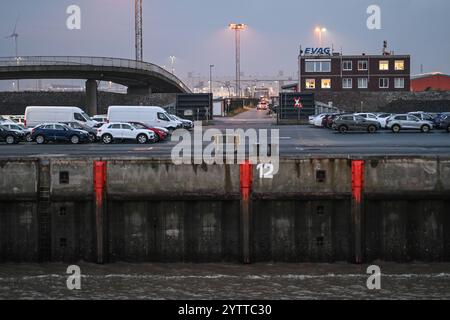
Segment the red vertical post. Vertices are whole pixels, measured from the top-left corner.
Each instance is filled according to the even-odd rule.
[[[363,233],[362,219],[363,213],[363,198],[364,186],[365,164],[364,160],[352,160],[352,192],[351,211],[353,231],[353,238],[354,250],[353,248],[354,256],[354,263],[361,264],[363,260]]]
[[[104,200],[106,181],[106,161],[94,161],[94,182],[95,204],[96,237],[97,259],[97,263],[101,264],[104,263],[104,216],[103,218],[104,212]]]
[[[240,227],[241,233],[242,257],[243,263],[248,264],[250,263],[250,239],[251,217],[251,211],[250,200],[251,190],[253,179],[253,166],[248,160],[240,165],[240,178],[241,198],[240,205],[241,221],[241,225]]]

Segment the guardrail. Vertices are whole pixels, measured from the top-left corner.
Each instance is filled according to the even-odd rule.
[[[151,63],[121,58],[100,57],[78,56],[22,56],[20,57],[0,57],[0,67],[35,66],[46,66],[69,65],[82,65],[86,66],[109,67],[125,68],[139,70],[149,71],[161,74],[179,85],[184,89],[190,91],[184,83],[177,77],[161,67]]]

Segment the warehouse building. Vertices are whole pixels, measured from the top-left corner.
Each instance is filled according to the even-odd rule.
[[[411,91],[415,92],[432,91],[450,91],[450,76],[439,72],[434,73],[422,74],[421,75],[413,76],[411,82]]]

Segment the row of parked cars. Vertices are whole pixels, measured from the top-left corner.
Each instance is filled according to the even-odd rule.
[[[0,140],[10,144],[16,144],[22,141],[35,142],[40,145],[49,142],[69,142],[73,144],[88,142],[92,143],[98,141],[109,144],[115,141],[132,141],[142,144],[150,142],[157,142],[166,140],[174,130],[181,128],[191,129],[195,126],[192,121],[167,113],[163,108],[151,106],[110,106],[107,115],[97,115],[91,118],[78,107],[55,107],[35,106],[26,108],[25,116],[5,117],[0,115]]]
[[[363,131],[371,133],[375,133],[379,130],[390,130],[395,133],[398,133],[405,130],[418,130],[424,133],[428,133],[434,129],[443,129],[450,133],[450,112],[440,113],[428,113],[420,111],[404,114],[378,113],[356,113],[352,114],[346,113],[340,113],[322,114],[309,117],[309,123],[317,127],[323,127],[333,129],[341,133],[345,133],[349,131]]]

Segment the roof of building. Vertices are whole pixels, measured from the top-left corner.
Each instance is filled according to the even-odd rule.
[[[427,78],[436,76],[440,76],[449,77],[450,79],[450,75],[445,74],[441,72],[429,72],[431,73],[427,73],[415,75],[411,76],[412,79],[416,79]]]

